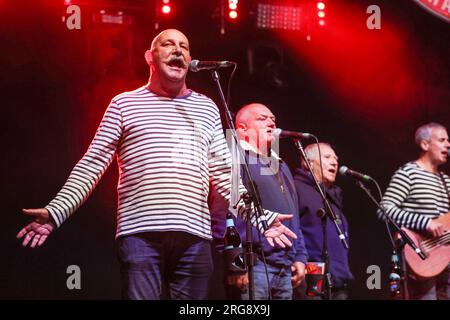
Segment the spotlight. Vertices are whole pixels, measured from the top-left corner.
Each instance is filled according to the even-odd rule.
[[[171,11],[171,9],[170,0],[162,0],[161,12],[166,15],[168,15]]]
[[[170,5],[166,5],[168,4],[162,6],[162,11],[164,14],[168,14],[171,12],[171,8]]]
[[[237,19],[238,15],[237,11],[238,9],[238,0],[228,0],[228,14],[229,18],[233,20]]]
[[[325,4],[323,1],[319,1],[321,2],[317,2],[317,6],[318,12],[317,11],[318,19],[318,23],[320,26],[324,26],[325,24]]]

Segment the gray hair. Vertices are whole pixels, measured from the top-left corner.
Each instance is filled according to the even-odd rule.
[[[318,145],[314,143],[309,145],[305,148],[305,153],[309,161],[318,159],[319,151],[319,147],[322,148],[322,146],[327,146],[333,149],[331,145],[329,143],[321,142],[320,142],[318,148]]]
[[[423,140],[427,141],[431,141],[432,129],[442,129],[446,130],[446,128],[442,125],[438,123],[432,122],[420,126],[416,131],[415,134],[415,142],[420,148],[420,144]]]
[[[319,142],[319,146],[315,143],[308,145],[304,150],[307,158],[309,162],[314,160],[318,160],[319,158],[319,148],[322,148],[323,146],[327,146],[333,149],[333,148],[329,143],[323,142]],[[306,163],[305,164],[305,159],[301,159],[301,164],[302,168],[306,170],[308,167]]]

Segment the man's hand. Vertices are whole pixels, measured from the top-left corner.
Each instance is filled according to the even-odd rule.
[[[269,227],[264,233],[265,236],[270,245],[273,247],[275,243],[282,248],[285,248],[287,244],[290,248],[292,245],[291,241],[286,236],[296,239],[297,235],[288,228],[282,224],[282,221],[287,220],[292,218],[292,214],[278,214],[275,219]]]
[[[304,263],[297,261],[298,262],[294,262],[291,266],[292,275],[291,279],[292,287],[295,288],[299,286],[304,279],[305,277],[305,267],[306,267]]]
[[[248,285],[248,274],[246,273],[242,275],[228,275],[227,277],[227,281],[228,285],[230,285],[234,286],[238,288],[243,292],[247,289]]]
[[[444,227],[441,223],[436,221],[436,220],[431,219],[427,226],[426,230],[431,236],[436,237],[442,236],[444,233]]]
[[[23,209],[22,212],[27,215],[34,217],[36,219],[30,223],[20,230],[16,236],[19,239],[25,236],[25,237],[22,243],[23,246],[27,246],[30,241],[32,241],[30,247],[34,248],[37,246],[41,246],[56,227],[49,217],[49,213],[47,209],[43,208],[37,209]]]

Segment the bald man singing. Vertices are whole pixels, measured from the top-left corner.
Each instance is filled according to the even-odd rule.
[[[34,220],[18,232],[17,238],[23,238],[23,245],[34,248],[43,244],[49,235],[74,213],[90,195],[115,156],[119,167],[117,227],[116,236],[121,273],[123,299],[205,299],[212,267],[211,250],[211,226],[207,200],[210,183],[218,187],[220,195],[229,200],[231,157],[224,137],[218,108],[211,99],[187,88],[185,80],[191,60],[189,42],[183,33],[174,29],[166,29],[155,37],[145,55],[151,75],[147,84],[133,91],[122,93],[113,98],[86,153],[73,169],[65,184],[55,198],[43,208],[22,210],[26,214],[32,216]],[[289,246],[296,235],[281,223],[291,216],[265,211],[269,227],[263,234],[271,244]],[[240,215],[246,210],[243,205],[238,208]],[[260,221],[255,223],[263,233]],[[241,183],[240,192],[245,192],[245,188]]]
[[[259,192],[263,208],[270,210],[287,214],[298,212],[297,196],[293,179],[288,167],[272,149],[275,138],[272,131],[276,128],[276,120],[274,115],[267,106],[257,103],[251,103],[241,108],[236,115],[236,127],[242,148],[246,151],[251,177],[243,176],[244,185],[248,186],[249,178],[254,181]],[[264,239],[260,239],[256,231],[252,232],[253,237],[252,241],[256,249],[258,259],[254,268],[255,290],[255,299],[266,300],[270,298],[288,300],[293,298],[293,288],[298,286],[305,277],[305,264],[307,260],[307,254],[300,229],[298,216],[296,213],[291,220],[285,222],[286,226],[296,232],[297,238],[294,242],[292,247],[273,247]],[[219,252],[223,247],[222,237],[225,229],[225,220],[228,209],[227,204],[213,196],[218,193],[212,191],[210,200],[213,234]],[[228,273],[226,277],[228,298],[239,298],[245,300],[249,298],[247,274],[236,275]],[[243,220],[236,218],[235,223],[244,244],[245,238],[245,224]],[[268,282],[266,276],[266,269],[264,265],[264,257],[266,262]]]

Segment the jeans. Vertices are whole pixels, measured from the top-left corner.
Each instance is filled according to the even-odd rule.
[[[125,236],[118,239],[118,257],[120,265],[122,281],[122,298],[135,300],[184,299],[198,300],[207,298],[209,277],[212,272],[211,243],[207,240],[182,232],[149,232],[145,233]]]
[[[424,280],[420,280],[415,278],[411,275],[408,276],[408,290],[411,300],[450,300],[450,265],[446,269],[437,276],[429,279]]]
[[[290,266],[278,266],[278,267],[267,265],[267,269],[269,281],[271,289],[272,300],[292,300],[291,270]],[[254,286],[255,300],[268,300],[269,298],[268,284],[264,264],[259,259],[254,267]],[[241,298],[243,300],[249,300],[249,294],[248,289],[242,293]]]

